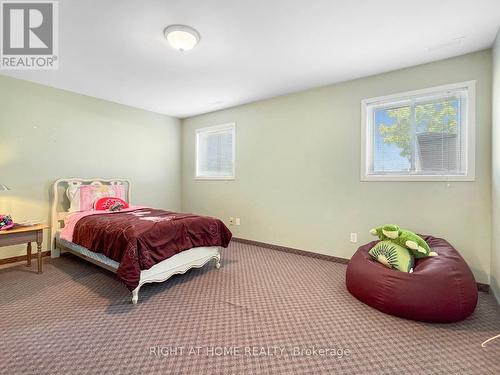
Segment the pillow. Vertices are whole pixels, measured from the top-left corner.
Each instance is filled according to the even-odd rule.
[[[127,202],[120,198],[108,197],[103,197],[105,198],[100,198],[95,202],[94,207],[95,210],[122,211],[120,210],[124,209],[129,208],[129,206]]]
[[[88,211],[93,210],[95,201],[103,197],[115,197],[123,199],[125,198],[125,190],[123,185],[76,185],[74,186],[70,186],[67,191],[67,195],[70,201],[70,207],[69,212],[84,211]]]
[[[369,255],[375,260],[389,268],[395,269],[400,271],[409,273],[413,272],[414,258],[412,254],[405,248],[390,241],[380,241],[369,251]]]

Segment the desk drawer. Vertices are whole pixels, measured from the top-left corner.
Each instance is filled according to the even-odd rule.
[[[37,242],[37,231],[32,232],[9,233],[0,234],[0,246],[8,246],[12,245],[25,244],[29,242]]]

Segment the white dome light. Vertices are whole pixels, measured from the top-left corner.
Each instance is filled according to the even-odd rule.
[[[198,43],[200,39],[200,35],[194,28],[184,25],[170,25],[164,29],[164,34],[167,40],[172,47],[182,52],[190,50],[194,48]]]

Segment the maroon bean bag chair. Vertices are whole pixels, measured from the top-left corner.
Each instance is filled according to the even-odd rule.
[[[358,299],[370,306],[389,314],[409,319],[428,322],[439,322],[443,323],[460,321],[471,315],[475,309],[478,297],[477,287],[473,274],[461,256],[446,240],[429,236],[422,236],[433,250],[439,254],[437,257],[429,257],[421,259],[415,259],[414,273],[407,273],[388,268],[372,259],[367,252],[379,241],[374,241],[359,248],[348,264],[346,275],[346,285],[349,292]]]

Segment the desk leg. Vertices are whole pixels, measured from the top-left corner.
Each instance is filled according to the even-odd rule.
[[[37,258],[38,274],[41,274],[42,272],[42,239],[39,237],[37,240]]]
[[[27,262],[26,266],[29,267],[31,267],[31,257],[32,253],[31,255],[32,246],[30,241],[27,245]]]

